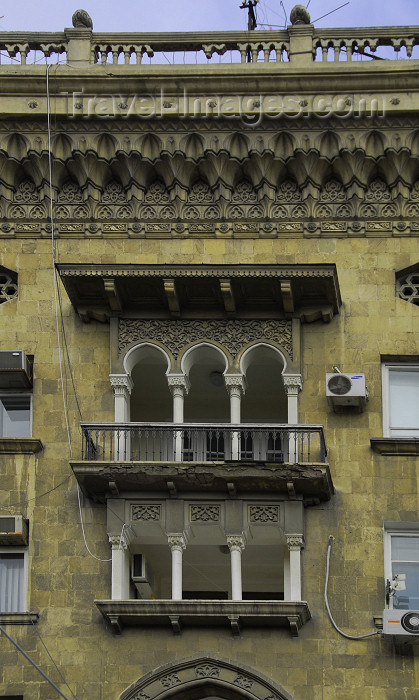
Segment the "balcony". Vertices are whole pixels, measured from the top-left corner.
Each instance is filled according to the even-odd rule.
[[[81,461],[72,462],[73,471],[84,492],[91,497],[102,497],[108,493],[110,483],[117,489],[146,492],[161,490],[175,493],[179,491],[199,491],[233,493],[238,489],[243,493],[266,492],[285,493],[292,497],[299,494],[310,503],[328,500],[334,492],[326,457],[327,452],[322,425],[258,424],[228,424],[120,423],[81,423],[83,437]]]
[[[179,601],[167,600],[96,600],[95,604],[105,619],[117,634],[121,634],[124,626],[158,625],[171,626],[174,633],[179,635],[183,626],[200,625],[198,626],[230,625],[234,637],[240,633],[241,625],[263,627],[288,627],[292,636],[296,636],[303,625],[312,618],[306,601],[296,602],[269,600],[224,601],[220,600],[183,600]]]

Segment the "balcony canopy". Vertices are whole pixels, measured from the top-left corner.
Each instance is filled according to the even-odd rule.
[[[335,264],[314,265],[131,265],[76,264],[59,264],[57,268],[70,300],[78,314],[86,321],[93,319],[105,322],[113,315],[132,314],[145,318],[168,318],[172,317],[195,318],[223,318],[231,316],[242,318],[300,318],[302,322],[311,322],[320,319],[329,321],[340,311],[341,299]]]

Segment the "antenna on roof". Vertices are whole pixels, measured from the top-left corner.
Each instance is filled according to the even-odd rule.
[[[248,9],[248,30],[251,31],[255,30],[257,26],[256,14],[254,9],[259,1],[257,0],[243,0],[243,2],[239,9]]]

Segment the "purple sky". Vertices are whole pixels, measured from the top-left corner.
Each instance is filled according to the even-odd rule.
[[[81,4],[43,0],[18,0],[13,3],[2,3],[0,30],[60,31],[65,27],[71,27],[71,18],[73,11],[81,6],[90,13],[96,31],[159,31],[226,30],[246,28],[246,12],[240,9],[241,0],[117,0],[81,0]],[[318,27],[404,25],[419,25],[419,0],[399,0],[395,2],[388,0],[351,0],[348,5],[315,23]],[[284,26],[284,14],[279,0],[260,0],[258,6],[258,22]],[[310,0],[308,8],[313,21],[343,4],[346,0]],[[288,16],[295,2],[283,0]]]

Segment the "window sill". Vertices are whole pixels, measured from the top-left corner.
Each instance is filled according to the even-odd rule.
[[[95,600],[96,606],[117,634],[121,634],[124,626],[160,625],[171,626],[174,633],[180,634],[182,626],[195,625],[205,626],[210,625],[224,626],[229,624],[234,635],[239,635],[242,622],[246,626],[261,627],[272,626],[289,628],[293,637],[298,635],[298,630],[312,618],[307,602],[265,601],[183,600],[179,601],[167,600],[142,600],[135,599],[122,601],[114,600]]]
[[[39,614],[32,612],[0,612],[0,625],[23,625],[36,624],[39,619]]]
[[[34,438],[8,438],[0,437],[0,454],[32,454],[40,452],[43,448],[41,440]]]
[[[370,442],[372,450],[382,455],[416,456],[419,455],[419,438],[411,437],[388,437],[374,438],[370,437]]]

